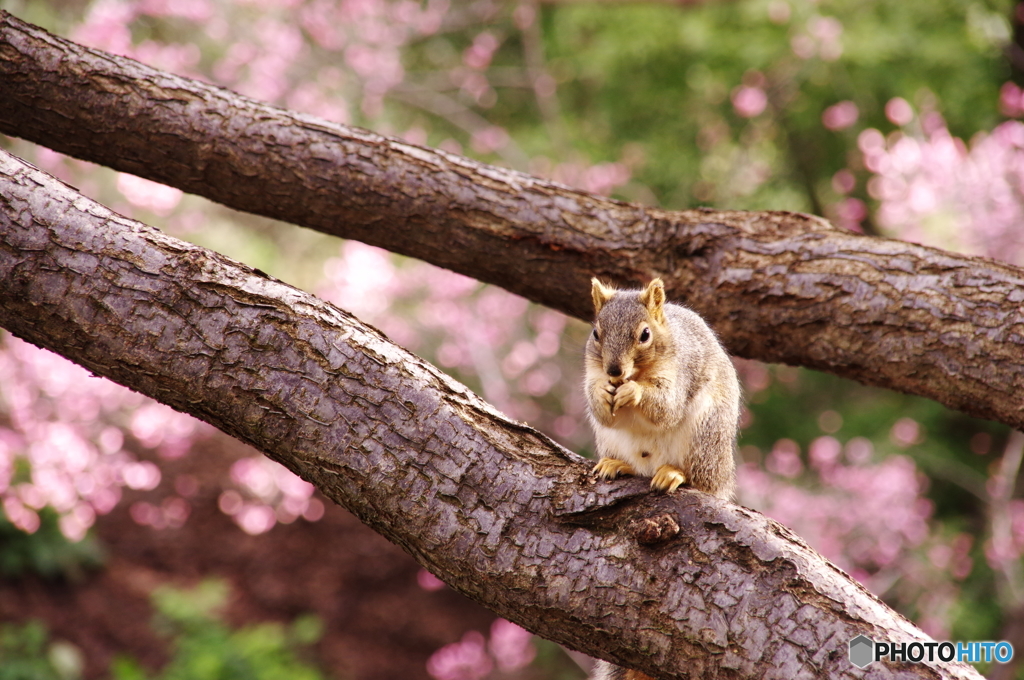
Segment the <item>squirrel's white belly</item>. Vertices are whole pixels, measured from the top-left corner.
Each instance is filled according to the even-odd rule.
[[[638,475],[652,477],[660,466],[669,464],[687,471],[693,435],[690,418],[685,419],[672,429],[657,429],[638,413],[621,412],[615,416],[617,421],[612,428],[595,423],[595,431],[599,455],[618,459],[629,463]]]

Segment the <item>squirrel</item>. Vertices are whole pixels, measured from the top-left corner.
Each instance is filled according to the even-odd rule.
[[[735,484],[734,454],[740,408],[740,389],[735,368],[713,331],[697,313],[681,305],[667,302],[662,279],[656,278],[641,291],[612,289],[594,278],[591,285],[596,320],[585,351],[585,388],[590,420],[593,426],[599,459],[592,472],[602,479],[612,479],[622,474],[652,477],[651,488],[669,493],[684,485],[732,501]]]
[[[683,306],[667,302],[662,279],[656,278],[642,290],[616,290],[592,278],[592,294],[595,312],[594,328],[588,340],[585,355],[585,390],[590,420],[594,430],[599,460],[592,472],[603,480],[623,475],[651,476],[651,488],[670,493],[683,484],[726,500],[733,500],[735,484],[734,454],[740,407],[740,389],[735,368],[713,331],[697,313]],[[645,674],[599,660],[589,680],[653,680]]]

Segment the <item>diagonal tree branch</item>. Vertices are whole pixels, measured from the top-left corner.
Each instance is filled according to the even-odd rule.
[[[525,425],[510,421],[458,383],[335,307],[249,268],[115,214],[13,156],[0,151],[0,324],[23,339],[52,349],[100,374],[205,420],[282,462],[413,556],[456,589],[531,630],[576,649],[665,678],[851,677],[846,644],[859,633],[877,640],[902,641],[928,638],[781,526],[756,513],[697,492],[649,494],[644,480],[595,484],[584,461]],[[980,678],[966,664],[873,664],[863,677]]]
[[[229,206],[373,244],[455,270],[581,318],[590,318],[588,280],[594,274],[632,286],[659,274],[668,282],[669,295],[694,307],[714,326],[732,353],[746,357],[811,367],[867,383],[928,397],[967,413],[1024,429],[1024,309],[1024,270],[995,262],[842,231],[815,217],[783,212],[667,211],[624,203],[361,130],[284,111],[213,86],[150,69],[131,60],[83,48],[0,11],[0,131],[79,157],[193,192]]]

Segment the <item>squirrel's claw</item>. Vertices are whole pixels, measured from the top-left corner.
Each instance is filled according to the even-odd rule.
[[[650,488],[668,493],[674,491],[680,486],[686,483],[686,477],[682,470],[672,465],[665,464],[659,467],[652,479]]]
[[[600,479],[604,479],[608,480],[613,479],[620,475],[635,475],[633,468],[627,462],[613,458],[601,458],[592,470],[592,474],[596,475]]]

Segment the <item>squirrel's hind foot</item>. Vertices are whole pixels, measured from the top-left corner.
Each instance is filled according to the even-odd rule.
[[[626,462],[618,459],[605,457],[599,460],[593,469],[592,474],[594,474],[600,479],[613,479],[620,475],[634,475],[636,471]]]
[[[675,491],[680,486],[687,483],[687,479],[683,471],[677,467],[666,464],[659,467],[652,479],[650,488],[668,493]]]

